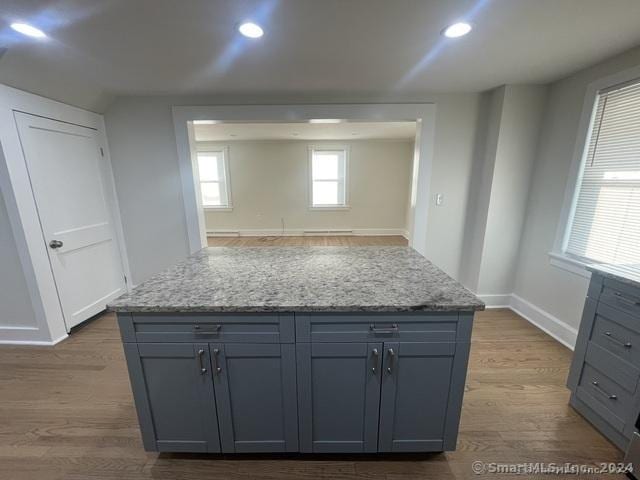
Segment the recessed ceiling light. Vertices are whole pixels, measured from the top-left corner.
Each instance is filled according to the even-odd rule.
[[[339,119],[321,118],[319,119],[311,119],[310,118],[309,123],[321,124],[325,124],[342,123],[340,122],[343,120]]]
[[[24,35],[36,38],[45,38],[46,34],[42,31],[30,25],[23,23],[12,23],[11,26],[12,29]]]
[[[262,28],[258,24],[251,22],[246,22],[241,24],[238,28],[239,32],[244,36],[250,38],[259,38],[263,36],[264,32]]]
[[[217,121],[213,120],[194,120],[193,123],[195,125],[210,125],[218,123]]]
[[[457,38],[465,35],[469,33],[472,29],[471,25],[467,23],[463,22],[459,22],[449,26],[443,30],[442,34],[449,38]]]

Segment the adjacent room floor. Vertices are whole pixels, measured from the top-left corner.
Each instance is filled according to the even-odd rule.
[[[572,352],[509,310],[491,310],[477,314],[457,451],[443,454],[362,456],[325,455],[321,456],[235,456],[147,453],[143,451],[120,339],[114,314],[104,314],[55,347],[0,347],[0,478],[9,480],[188,479],[350,479],[395,480],[484,478],[473,475],[470,464],[475,461],[509,463],[528,462],[585,463],[621,461],[622,454],[568,406],[569,392],[564,385]]]

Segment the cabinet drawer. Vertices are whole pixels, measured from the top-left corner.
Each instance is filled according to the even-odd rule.
[[[623,430],[630,411],[633,407],[633,396],[623,387],[611,379],[605,374],[593,366],[585,362],[581,377],[576,393],[577,397],[590,407],[608,423],[621,433]]]
[[[640,377],[640,370],[626,361],[606,350],[596,343],[589,341],[587,347],[585,358],[585,362],[595,368],[616,383],[625,389],[631,394],[635,393],[638,381]]]
[[[249,314],[203,315],[136,314],[132,316],[135,341],[142,343],[147,342],[225,342],[234,343],[238,342],[253,343],[293,343],[295,339],[295,333],[293,315],[253,315]]]
[[[458,314],[439,313],[435,314],[410,314],[405,315],[333,314],[296,315],[296,328],[297,342],[357,342],[390,341],[394,340],[414,342],[455,342],[459,333],[458,328]]]
[[[603,289],[599,301],[634,316],[640,320],[640,290],[610,279],[605,279]]]
[[[598,305],[590,340],[609,352],[639,368],[640,368],[640,334],[637,330],[640,325],[640,319],[636,319],[605,304]]]

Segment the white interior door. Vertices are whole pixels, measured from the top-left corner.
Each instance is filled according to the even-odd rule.
[[[67,330],[103,310],[108,302],[125,291],[125,284],[120,254],[114,231],[112,217],[105,195],[105,188],[103,180],[103,158],[96,130],[89,128],[22,113],[16,113],[17,124],[43,233],[43,240],[46,244]]]

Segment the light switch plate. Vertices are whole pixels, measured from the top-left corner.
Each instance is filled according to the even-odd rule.
[[[438,194],[435,195],[435,201],[437,206],[441,206],[443,203],[443,194],[438,193]]]

